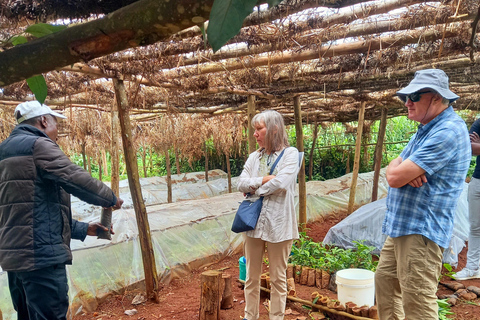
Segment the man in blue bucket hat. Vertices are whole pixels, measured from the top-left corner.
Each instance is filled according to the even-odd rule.
[[[375,288],[379,319],[386,320],[402,319],[415,320],[439,319],[436,293],[439,277],[441,273],[443,250],[448,246],[452,234],[456,205],[464,184],[471,158],[471,151],[468,131],[465,123],[454,111],[450,104],[459,97],[449,89],[448,77],[443,70],[436,69],[416,71],[414,78],[407,87],[397,92],[398,97],[403,101],[408,109],[408,118],[420,123],[417,131],[399,157],[391,161],[385,174],[389,185],[386,216],[381,231],[388,236],[384,244],[375,276]]]

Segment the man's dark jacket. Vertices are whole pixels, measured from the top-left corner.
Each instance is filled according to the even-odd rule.
[[[43,132],[35,127],[25,124],[19,124],[7,139],[0,144],[0,267],[6,271],[31,271],[57,264],[70,264],[72,260],[70,245],[71,238],[84,240],[87,234],[88,224],[72,219],[69,193],[91,204],[106,207],[113,206],[117,200],[111,189],[101,182],[93,178],[82,168],[72,163],[56,144]]]

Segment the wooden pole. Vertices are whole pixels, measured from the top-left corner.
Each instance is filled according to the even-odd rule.
[[[247,106],[248,122],[247,126],[248,136],[248,146],[249,154],[250,154],[256,150],[256,140],[254,136],[254,129],[252,125],[251,121],[255,115],[255,101],[256,97],[253,95],[249,95],[247,99]]]
[[[307,220],[306,211],[306,193],[305,170],[305,161],[303,156],[298,176],[299,192],[299,230],[304,233],[305,229]],[[300,97],[295,95],[294,100],[295,126],[296,130],[296,145],[299,152],[304,152],[302,119],[301,114],[301,110]]]
[[[199,320],[220,320],[220,306],[222,294],[221,291],[221,286],[222,272],[215,270],[209,270],[201,273],[201,292],[200,305]]]
[[[158,282],[156,266],[148,219],[145,205],[143,199],[139,179],[139,175],[137,161],[133,146],[131,125],[129,116],[127,94],[122,80],[114,78],[113,81],[119,114],[120,124],[122,135],[122,139],[129,185],[137,222],[144,269],[147,298],[158,303]]]
[[[205,158],[205,181],[208,182],[208,169],[209,171],[208,164],[208,151],[206,142],[204,142]]]
[[[372,194],[372,202],[377,200],[378,196],[378,185],[380,173],[382,158],[383,144],[385,136],[386,131],[387,117],[388,109],[385,107],[383,107],[382,110],[377,142],[375,149],[374,170],[374,174]]]
[[[364,117],[366,102],[362,101],[359,113],[357,131],[356,143],[354,160],[354,164],[352,176],[352,180],[350,188],[350,193],[348,207],[348,211],[347,209],[348,214],[352,213],[355,201],[357,181],[358,177],[361,147],[363,127],[364,121]]]
[[[227,152],[226,157],[227,174],[228,184],[228,193],[232,193],[232,189],[231,172],[231,168],[229,159],[229,155]]]
[[[317,119],[315,119],[313,136],[312,139],[312,144],[309,156],[309,172],[308,179],[311,180],[312,180],[313,172],[313,156],[316,144],[316,142],[318,134],[318,128]]]
[[[167,173],[167,203],[172,203],[172,186],[171,169],[170,158],[168,148],[165,152],[166,167]]]
[[[174,145],[175,157],[175,161],[177,173],[178,175],[181,174],[180,164],[178,148],[177,149]]]
[[[111,153],[111,188],[116,195],[119,195],[119,147],[118,134],[119,136],[119,125],[118,110],[116,106],[112,104],[112,111],[111,115],[112,125]]]

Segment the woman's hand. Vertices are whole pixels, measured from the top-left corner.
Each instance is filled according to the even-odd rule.
[[[263,177],[262,181],[262,185],[266,183],[276,177],[274,176],[276,175],[270,175]]]

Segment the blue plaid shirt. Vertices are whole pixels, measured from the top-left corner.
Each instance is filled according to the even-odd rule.
[[[449,107],[424,126],[420,124],[417,133],[413,136],[400,156],[404,160],[409,159],[426,171],[427,182],[421,188],[414,188],[407,184],[400,188],[389,188],[387,199],[387,212],[382,228],[382,232],[391,237],[397,237],[414,234],[420,234],[435,242],[441,247],[446,248],[449,244],[452,232],[457,201],[461,193],[472,156],[468,132],[465,122]]]

